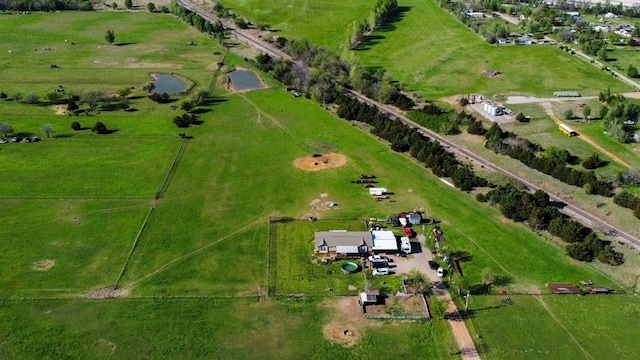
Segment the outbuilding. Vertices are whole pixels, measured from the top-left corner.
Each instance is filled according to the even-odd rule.
[[[373,196],[378,196],[382,195],[387,192],[387,189],[385,188],[369,188],[369,194]]]
[[[372,231],[372,247],[373,251],[382,251],[397,252],[398,248],[398,242],[393,232],[391,231],[382,230],[380,231]]]

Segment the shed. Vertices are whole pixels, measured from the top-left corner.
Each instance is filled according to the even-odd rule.
[[[369,303],[369,304],[373,303],[374,304],[378,302],[378,298],[380,294],[378,290],[366,290],[368,291],[361,292],[360,295],[359,300],[360,304],[364,305]]]
[[[407,215],[407,218],[410,224],[415,225],[420,225],[422,221],[422,218],[420,213],[415,212]]]
[[[553,283],[547,285],[554,294],[580,294],[581,292],[579,288],[575,285],[571,284],[557,284]]]
[[[382,195],[387,192],[387,189],[385,188],[369,188],[369,194],[373,196],[378,196]]]
[[[382,231],[372,231],[372,243],[373,243],[372,247],[373,251],[394,251],[394,252],[398,250],[398,243],[396,237],[392,231],[380,230]]]

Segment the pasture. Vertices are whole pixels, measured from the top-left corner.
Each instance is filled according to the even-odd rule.
[[[487,359],[517,358],[521,359],[558,358],[569,359],[602,358],[636,359],[640,354],[634,340],[639,334],[634,322],[640,311],[636,295],[591,295],[580,297],[569,295],[545,295],[541,296],[510,296],[514,305],[506,305],[500,302],[504,296],[477,296],[471,298],[472,321],[487,345]]]
[[[247,18],[255,24],[267,24],[281,36],[294,39],[305,38],[313,44],[323,46],[336,51],[341,43],[346,39],[346,30],[351,22],[364,18],[371,10],[373,3],[365,0],[347,1],[332,0],[319,2],[296,0],[284,2],[271,0],[266,1],[248,0],[230,0],[223,4],[233,11]]]
[[[496,94],[523,94],[547,96],[558,90],[575,90],[588,95],[595,95],[601,89],[609,87],[614,91],[630,90],[626,85],[576,57],[566,54],[556,47],[545,45],[523,46],[492,46],[432,1],[405,0],[399,2],[402,12],[397,21],[382,27],[370,36],[355,53],[364,65],[376,69],[384,69],[396,80],[406,85],[406,89],[411,92],[419,92],[424,98],[437,98],[459,94],[476,93],[492,96]],[[490,78],[480,75],[485,70],[497,70],[503,72],[500,76]]]
[[[86,46],[84,55],[59,57],[79,66],[89,61],[98,69],[80,66],[73,76],[47,67],[50,59],[32,63],[32,47],[11,34],[0,51],[13,47],[16,60],[0,69],[7,92],[46,93],[61,83],[75,90],[101,88],[112,91],[128,85],[136,87],[130,105],[139,111],[102,111],[92,116],[58,116],[44,104],[30,106],[6,100],[0,112],[19,131],[37,133],[42,123],[53,123],[57,135],[37,143],[0,144],[0,159],[10,167],[13,177],[0,179],[0,207],[0,223],[5,241],[0,249],[5,255],[0,261],[0,319],[1,349],[7,358],[110,357],[124,358],[139,357],[248,358],[259,352],[263,358],[373,358],[450,358],[452,340],[448,324],[441,322],[368,322],[357,330],[362,334],[353,347],[343,348],[324,339],[323,326],[344,319],[331,298],[267,298],[269,278],[269,218],[277,216],[304,220],[310,215],[326,218],[384,217],[396,211],[418,209],[439,220],[454,251],[470,253],[462,266],[472,283],[479,283],[481,270],[488,267],[505,278],[504,287],[510,290],[539,290],[549,281],[576,281],[587,277],[605,286],[613,282],[587,265],[569,262],[563,251],[544,241],[523,226],[510,224],[494,209],[476,202],[472,195],[453,190],[407,156],[391,152],[387,145],[304,98],[293,98],[281,86],[239,94],[216,88],[213,102],[200,113],[201,124],[191,128],[178,162],[159,198],[154,198],[181,144],[170,118],[180,113],[149,101],[140,88],[154,71],[173,71],[194,81],[197,88],[210,83],[219,46],[166,14],[56,13],[6,17],[2,25],[47,31],[30,32],[35,45],[54,44],[51,33],[73,38],[77,46]],[[344,166],[313,172],[294,167],[293,160],[315,153],[341,153],[348,159]],[[305,234],[315,225],[307,222],[291,222],[301,227],[283,231],[294,240],[293,251],[280,254],[290,258],[294,274],[309,270],[298,261],[308,250]],[[323,278],[284,276],[283,293],[313,292],[331,285],[343,293],[347,282],[329,283]],[[350,183],[360,173],[372,173],[393,192],[392,201],[375,202],[362,185]],[[105,48],[101,45],[107,26],[114,26],[117,40],[130,43],[113,48],[124,53],[110,55],[115,64],[91,62]],[[73,119],[89,124],[99,120],[118,132],[100,136],[68,129]],[[115,285],[124,289],[124,297],[110,300],[86,300],[88,292]],[[332,210],[316,206],[317,199],[339,203]],[[225,61],[229,65],[251,66],[231,54]],[[129,67],[126,59],[144,59],[146,67]],[[176,68],[165,65],[184,58],[186,64]],[[186,97],[174,96],[176,105]],[[196,46],[183,45],[194,38]]]

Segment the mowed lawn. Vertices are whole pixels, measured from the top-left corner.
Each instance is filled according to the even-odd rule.
[[[384,69],[395,79],[406,85],[408,91],[418,91],[424,96],[429,98],[471,93],[481,93],[488,97],[497,94],[526,94],[551,96],[555,90],[573,90],[592,96],[608,86],[614,91],[629,90],[628,86],[577,57],[569,55],[556,47],[544,45],[526,46],[493,46],[486,43],[483,39],[430,0],[401,0],[398,5],[405,10],[399,20],[373,33],[370,41],[362,44],[362,49],[354,52],[366,66]],[[504,74],[491,78],[481,76],[484,70],[499,70]]]
[[[347,38],[347,28],[351,22],[365,18],[373,8],[374,2],[364,0],[346,1],[333,0],[323,1],[293,0],[282,1],[233,0],[223,3],[234,12],[246,17],[255,24],[267,24],[281,36],[288,38],[298,39],[305,38],[314,44],[337,50],[342,42]]]
[[[340,267],[345,261],[334,262],[329,265],[323,264],[314,255],[315,244],[314,235],[316,231],[344,230],[355,231],[366,231],[365,221],[341,221],[321,220],[317,222],[310,222],[306,220],[292,220],[294,221],[276,223],[272,224],[272,231],[276,231],[272,238],[271,246],[275,246],[276,255],[272,260],[276,264],[269,269],[276,274],[269,274],[276,284],[270,284],[278,295],[296,294],[315,295],[355,295],[364,289],[364,283],[363,264],[359,261],[355,261],[359,266],[359,271],[352,274],[343,274]],[[355,286],[358,290],[348,290],[350,285]]]
[[[487,346],[487,359],[517,358],[522,359],[558,358],[567,359],[602,358],[637,359],[640,355],[636,340],[640,334],[635,322],[640,314],[640,305],[636,295],[592,295],[580,297],[569,295],[546,295],[542,296],[510,296],[514,305],[506,305],[500,302],[505,297],[489,296],[480,296],[472,297],[470,307],[473,312],[473,322]]]

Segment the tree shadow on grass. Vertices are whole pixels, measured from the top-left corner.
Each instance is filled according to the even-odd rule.
[[[137,44],[133,42],[122,42],[124,43],[119,43],[113,44],[116,46],[123,46]]]
[[[472,260],[474,256],[470,253],[466,251],[455,251],[451,252],[450,257],[451,259],[455,259],[460,262],[467,262]]]

